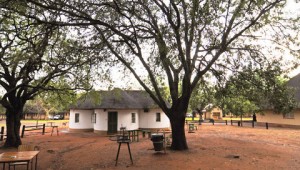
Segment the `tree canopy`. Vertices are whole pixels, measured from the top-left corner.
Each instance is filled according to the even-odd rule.
[[[296,41],[299,32],[294,31],[300,19],[283,18],[282,11],[285,4],[285,0],[264,0],[252,1],[240,0],[236,1],[208,0],[201,1],[197,0],[188,1],[180,0],[145,0],[137,1],[105,0],[101,1],[87,0],[76,1],[50,0],[28,0],[24,2],[3,0],[2,6],[7,9],[15,11],[39,23],[57,26],[71,26],[79,33],[85,36],[86,42],[101,50],[100,55],[107,56],[108,61],[121,63],[127,70],[131,72],[143,88],[148,92],[151,97],[162,109],[170,119],[173,132],[172,149],[183,150],[188,148],[185,137],[184,126],[184,120],[191,94],[198,82],[204,75],[209,74],[217,78],[229,72],[240,70],[246,65],[260,65],[263,61],[280,59],[281,52],[271,56],[267,55],[283,48],[289,50]],[[171,105],[167,104],[162,86],[166,83],[168,84],[171,101]],[[268,45],[272,42],[278,45]]]
[[[265,69],[252,69],[248,68],[242,71],[231,76],[228,81],[222,85],[219,85],[216,95],[216,100],[220,108],[222,108],[225,113],[230,113],[238,116],[242,116],[245,114],[263,113],[263,110],[269,109],[273,109],[275,113],[279,113],[284,114],[291,112],[295,108],[296,104],[294,95],[293,90],[288,87],[286,83],[287,81],[282,76],[283,74],[280,68],[273,65]]]
[[[26,101],[30,100],[43,91],[55,90],[59,89],[49,82],[57,82],[62,78],[66,81],[73,82],[69,85],[73,90],[83,86],[88,79],[83,77],[87,76],[89,72],[88,65],[90,61],[89,57],[85,57],[84,46],[80,41],[69,39],[65,29],[55,26],[47,24],[38,24],[29,18],[20,15],[16,12],[6,9],[1,9],[0,14],[0,87],[3,89],[4,93],[0,100],[1,105],[6,109],[7,139],[4,146],[17,146],[22,143],[19,136],[20,122]]]
[[[191,98],[189,105],[189,107],[192,111],[196,111],[197,112],[202,116],[202,113],[204,110],[209,111],[209,109],[212,109],[213,105],[214,107],[216,103],[215,98],[216,88],[215,90],[215,85],[206,81],[202,80],[200,80],[197,86],[193,92]]]

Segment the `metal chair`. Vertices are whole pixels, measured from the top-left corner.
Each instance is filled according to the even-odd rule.
[[[19,145],[18,150],[18,152],[27,151],[34,151],[39,150],[39,147],[38,146],[30,145]],[[26,165],[29,163],[27,162],[17,162],[13,163],[9,163],[9,170],[12,165],[14,168],[14,170],[15,170],[15,166],[22,165]],[[30,161],[31,167],[32,170],[32,161]]]

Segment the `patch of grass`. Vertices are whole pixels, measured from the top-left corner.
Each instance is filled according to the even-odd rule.
[[[69,120],[38,120],[39,123],[54,122],[60,123],[61,122],[69,122]],[[21,120],[21,123],[35,123],[38,121],[36,120]]]
[[[193,119],[192,117],[188,117],[184,120],[188,121],[192,121]],[[199,117],[194,117],[194,122],[195,121],[199,121]]]
[[[39,125],[40,124],[44,124],[48,122],[53,122],[58,123],[69,122],[69,120],[38,120]],[[37,120],[21,120],[21,125],[26,124],[32,124],[37,122]],[[4,126],[6,129],[6,124],[5,120],[0,123],[0,127]]]
[[[242,119],[240,118],[222,118],[222,120],[230,120],[228,121],[232,120],[235,121],[239,121]],[[250,118],[242,118],[243,121],[252,121],[253,120],[252,117]]]

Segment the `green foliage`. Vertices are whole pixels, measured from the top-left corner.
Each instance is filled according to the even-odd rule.
[[[1,104],[0,107],[0,114],[5,114],[5,109]]]
[[[286,81],[280,77],[281,73],[282,73],[279,67],[270,67],[265,70],[259,69],[250,69],[248,68],[230,77],[224,86],[219,88],[216,94],[218,105],[222,108],[225,113],[231,113],[235,115],[240,115],[256,113],[260,112],[265,109],[274,109],[275,112],[284,114],[292,111],[295,107],[295,99],[292,92],[286,85]]]
[[[29,18],[19,15],[19,13],[5,9],[0,12],[1,17],[0,36],[1,41],[0,48],[0,72],[1,76],[0,83],[5,92],[0,101],[3,106],[7,108],[12,108],[18,105],[23,106],[27,100],[32,99],[42,91],[56,90],[61,81],[68,81],[69,89],[90,88],[89,82],[90,63],[90,59],[86,49],[80,40],[73,40],[72,38],[68,38],[66,32],[70,31],[65,28],[60,28],[46,24],[41,24]],[[14,96],[19,99],[12,99],[12,96]],[[20,101],[19,105],[13,102]],[[54,82],[57,86],[53,85]]]
[[[72,90],[70,90],[71,88],[66,82],[64,83],[60,82],[60,83],[51,82],[53,83],[49,83],[56,89],[60,89],[58,90],[46,91],[41,93],[37,99],[39,98],[42,100],[44,108],[49,112],[47,113],[53,112],[57,112],[68,111],[70,106],[71,105],[75,103],[76,99],[76,92]]]
[[[17,146],[22,143],[19,135],[20,127],[20,120],[23,114],[24,107],[27,101],[33,99],[42,92],[49,92],[55,90],[65,90],[66,86],[61,89],[60,82],[65,81],[69,85],[68,90],[77,89],[90,88],[89,84],[90,68],[92,53],[87,53],[88,49],[85,43],[79,39],[75,41],[72,36],[67,35],[68,28],[58,27],[54,25],[42,23],[31,18],[24,14],[27,12],[34,12],[28,7],[24,7],[27,3],[12,1],[6,2],[1,0],[0,5],[0,87],[4,94],[0,99],[1,105],[6,109],[7,119],[7,139],[4,146]],[[53,98],[53,94],[48,94],[44,96],[48,101],[56,102],[56,107],[63,107],[58,102],[60,94]],[[31,106],[35,105],[38,113],[44,106],[44,102],[37,100]]]
[[[193,91],[189,105],[190,112],[194,110],[195,110],[199,113],[203,112],[202,111],[202,110],[207,109],[206,106],[215,104],[215,97],[214,99],[215,93],[215,88],[207,82],[206,82],[203,80],[201,80],[197,85],[194,91]],[[214,106],[210,106],[211,109]]]

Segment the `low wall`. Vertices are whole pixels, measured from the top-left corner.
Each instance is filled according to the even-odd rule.
[[[69,132],[92,132],[95,130],[93,128],[89,129],[75,129],[69,128]]]

